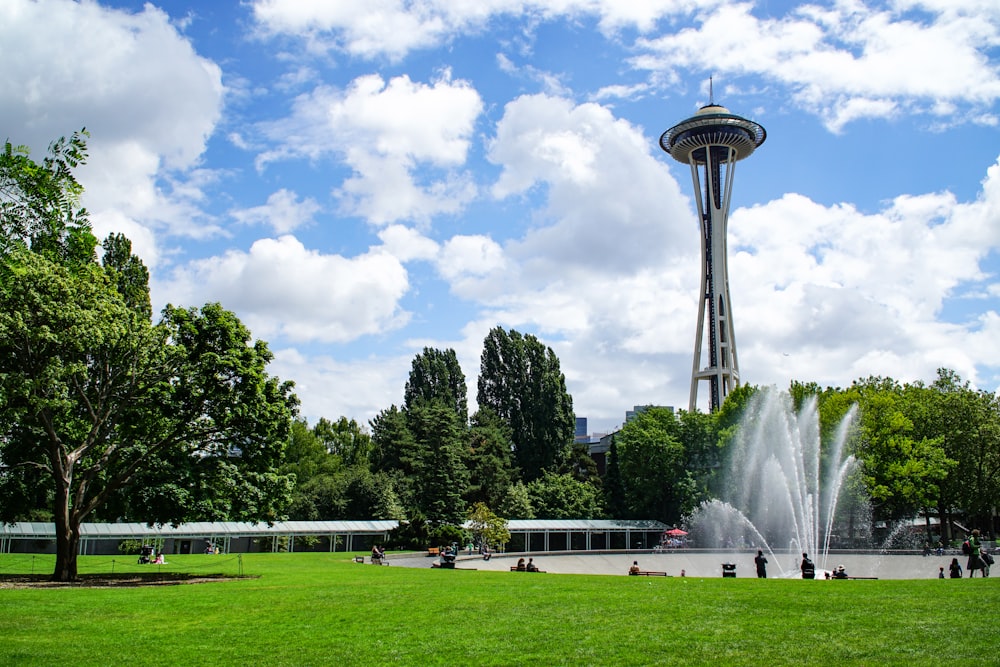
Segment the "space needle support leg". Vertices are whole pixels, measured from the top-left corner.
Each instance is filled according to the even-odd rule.
[[[704,330],[705,308],[708,292],[707,275],[708,271],[707,260],[707,245],[708,241],[704,221],[704,208],[697,161],[692,156],[690,163],[693,184],[696,195],[695,199],[697,207],[700,232],[701,258],[701,269],[697,319],[689,401],[689,411],[694,412],[697,406],[697,399]]]
[[[723,288],[724,292],[728,349],[728,363],[729,373],[723,398],[740,384],[738,359],[733,318],[732,302],[729,285],[727,265]],[[726,181],[722,215],[725,222],[723,232],[724,256],[728,258],[728,226],[732,189],[735,181],[736,151],[729,149],[726,164]]]

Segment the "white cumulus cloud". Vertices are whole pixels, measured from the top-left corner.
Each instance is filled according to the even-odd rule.
[[[264,132],[278,146],[257,158],[261,168],[275,160],[299,157],[315,160],[331,156],[343,159],[354,173],[338,190],[345,213],[359,215],[378,225],[406,219],[425,221],[435,214],[456,212],[475,194],[475,187],[468,176],[454,170],[464,163],[475,123],[482,109],[482,99],[467,81],[452,81],[446,73],[430,84],[414,82],[406,75],[386,81],[377,74],[356,78],[345,90],[323,85],[296,99],[292,116],[263,125]]]
[[[407,272],[397,259],[378,249],[352,258],[325,254],[305,248],[294,236],[286,235],[279,238],[257,240],[247,252],[232,250],[220,256],[194,261],[176,270],[171,281],[162,288],[185,305],[216,301],[237,312],[258,337],[268,339],[279,336],[291,341],[345,342],[404,326],[410,316],[398,304],[409,287]]]

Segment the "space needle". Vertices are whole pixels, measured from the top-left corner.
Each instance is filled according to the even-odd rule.
[[[727,226],[736,162],[750,156],[766,139],[765,129],[757,123],[732,113],[726,108],[715,103],[711,91],[709,104],[701,108],[691,117],[679,123],[662,134],[659,141],[660,147],[678,161],[690,165],[701,228],[701,271],[700,294],[691,381],[689,411],[695,411],[700,381],[709,383],[710,411],[717,410],[731,391],[739,385],[739,371],[727,266]]]

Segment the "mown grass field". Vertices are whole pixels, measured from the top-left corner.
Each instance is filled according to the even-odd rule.
[[[894,665],[999,664],[1000,580],[990,579],[825,582],[794,580],[659,578],[462,571],[360,565],[341,554],[249,554],[241,556],[169,556],[167,566],[138,566],[128,557],[81,557],[80,573],[143,571],[238,574],[240,566],[248,578],[200,584],[92,588],[72,587],[0,588],[0,665],[330,665],[447,665],[458,667],[481,665]],[[0,576],[51,571],[51,558],[0,554]]]

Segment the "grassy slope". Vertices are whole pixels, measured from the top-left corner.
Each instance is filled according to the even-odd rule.
[[[351,665],[418,664],[477,665],[702,664],[727,665],[938,664],[944,661],[992,662],[997,654],[995,610],[1000,599],[1000,580],[838,581],[666,578],[473,572],[356,565],[343,554],[254,554],[243,556],[244,572],[260,578],[204,584],[131,588],[49,588],[0,590],[0,664],[190,664]],[[237,573],[237,560],[228,556],[172,556],[166,570]],[[0,575],[27,571],[25,556],[0,555]],[[80,571],[108,571],[108,557],[83,557]],[[140,569],[131,561],[116,561],[116,571]]]

